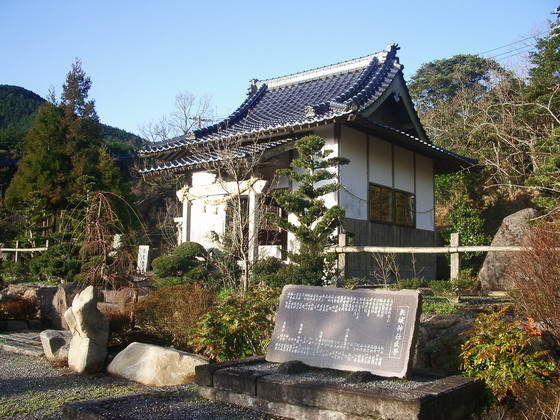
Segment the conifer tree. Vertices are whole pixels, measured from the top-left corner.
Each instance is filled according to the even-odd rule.
[[[102,139],[99,121],[93,100],[88,99],[91,80],[82,69],[81,62],[77,59],[68,74],[64,85],[60,103],[47,102],[40,108],[24,144],[24,152],[12,181],[6,192],[6,205],[10,208],[23,208],[31,197],[35,200],[42,198],[47,202],[44,216],[58,218],[62,210],[73,207],[79,202],[83,203],[97,191],[110,191],[129,199],[129,187],[124,183],[116,165],[108,156]]]
[[[320,285],[332,275],[332,265],[334,254],[328,255],[325,250],[329,243],[336,228],[340,226],[345,215],[345,209],[338,205],[327,207],[323,198],[325,195],[336,192],[340,189],[336,172],[328,169],[349,163],[348,159],[341,157],[328,157],[333,151],[324,149],[325,141],[320,136],[312,135],[299,139],[295,145],[299,156],[291,162],[291,169],[277,170],[278,174],[298,183],[297,189],[293,191],[285,190],[275,191],[274,197],[279,206],[287,213],[293,215],[297,218],[297,222],[292,222],[275,215],[271,215],[272,222],[285,231],[293,233],[298,242],[298,251],[289,253],[290,260],[297,265],[297,271],[294,275],[294,282],[315,285]]]

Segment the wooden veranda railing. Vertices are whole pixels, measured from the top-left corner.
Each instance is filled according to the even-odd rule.
[[[405,247],[371,246],[350,246],[346,245],[346,234],[339,234],[339,245],[327,248],[329,252],[333,252],[338,254],[338,266],[341,271],[345,272],[346,261],[345,254],[350,253],[375,253],[398,254],[450,254],[450,278],[457,278],[461,270],[461,253],[470,252],[512,252],[529,251],[533,248],[518,246],[461,246],[459,234],[455,233],[451,235],[450,245],[441,247]]]

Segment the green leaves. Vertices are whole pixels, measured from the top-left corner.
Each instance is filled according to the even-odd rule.
[[[340,189],[340,184],[336,181],[337,175],[335,169],[338,165],[348,164],[348,159],[340,157],[329,157],[332,151],[323,149],[326,142],[320,137],[312,135],[304,137],[296,142],[296,148],[298,152],[298,158],[294,159],[291,164],[292,169],[284,169],[276,172],[299,184],[295,191],[279,190],[274,193],[274,198],[280,207],[289,214],[296,216],[298,223],[292,223],[276,215],[269,215],[269,220],[283,230],[293,233],[299,243],[299,252],[289,254],[292,261],[298,264],[299,273],[294,273],[294,282],[315,285],[319,285],[333,275],[332,266],[327,255],[324,250],[329,243],[334,230],[341,225],[345,212],[343,208],[337,205],[328,208],[322,197],[328,194],[336,192]],[[289,268],[294,271],[294,266]]]
[[[481,314],[475,321],[474,328],[461,350],[461,368],[465,374],[480,379],[484,381],[495,400],[501,401],[512,393],[514,396],[520,385],[525,384],[534,387],[541,387],[551,379],[555,368],[555,363],[545,357],[545,352],[531,350],[531,336],[541,335],[531,319],[526,324],[518,321],[508,321],[505,314],[506,308],[499,312],[488,314]]]
[[[240,291],[230,294],[218,302],[217,306],[213,310],[202,317],[193,332],[192,338],[189,343],[198,351],[217,361],[221,361],[263,354],[270,339],[274,325],[273,320],[278,304],[280,290],[266,286],[261,285],[251,289],[245,293]]]

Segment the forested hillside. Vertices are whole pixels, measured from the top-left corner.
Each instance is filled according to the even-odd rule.
[[[22,87],[9,85],[0,85],[0,186],[7,187],[16,169],[15,164],[22,156],[22,146],[28,130],[32,126],[39,107],[47,101],[35,93]],[[107,146],[111,155],[132,154],[144,141],[138,136],[121,129],[100,123],[100,128],[102,139]]]

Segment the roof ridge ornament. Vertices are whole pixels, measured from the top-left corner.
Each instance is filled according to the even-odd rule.
[[[250,96],[254,94],[258,91],[259,86],[256,84],[260,81],[259,80],[255,78],[250,80],[250,84],[247,90],[247,95]]]

